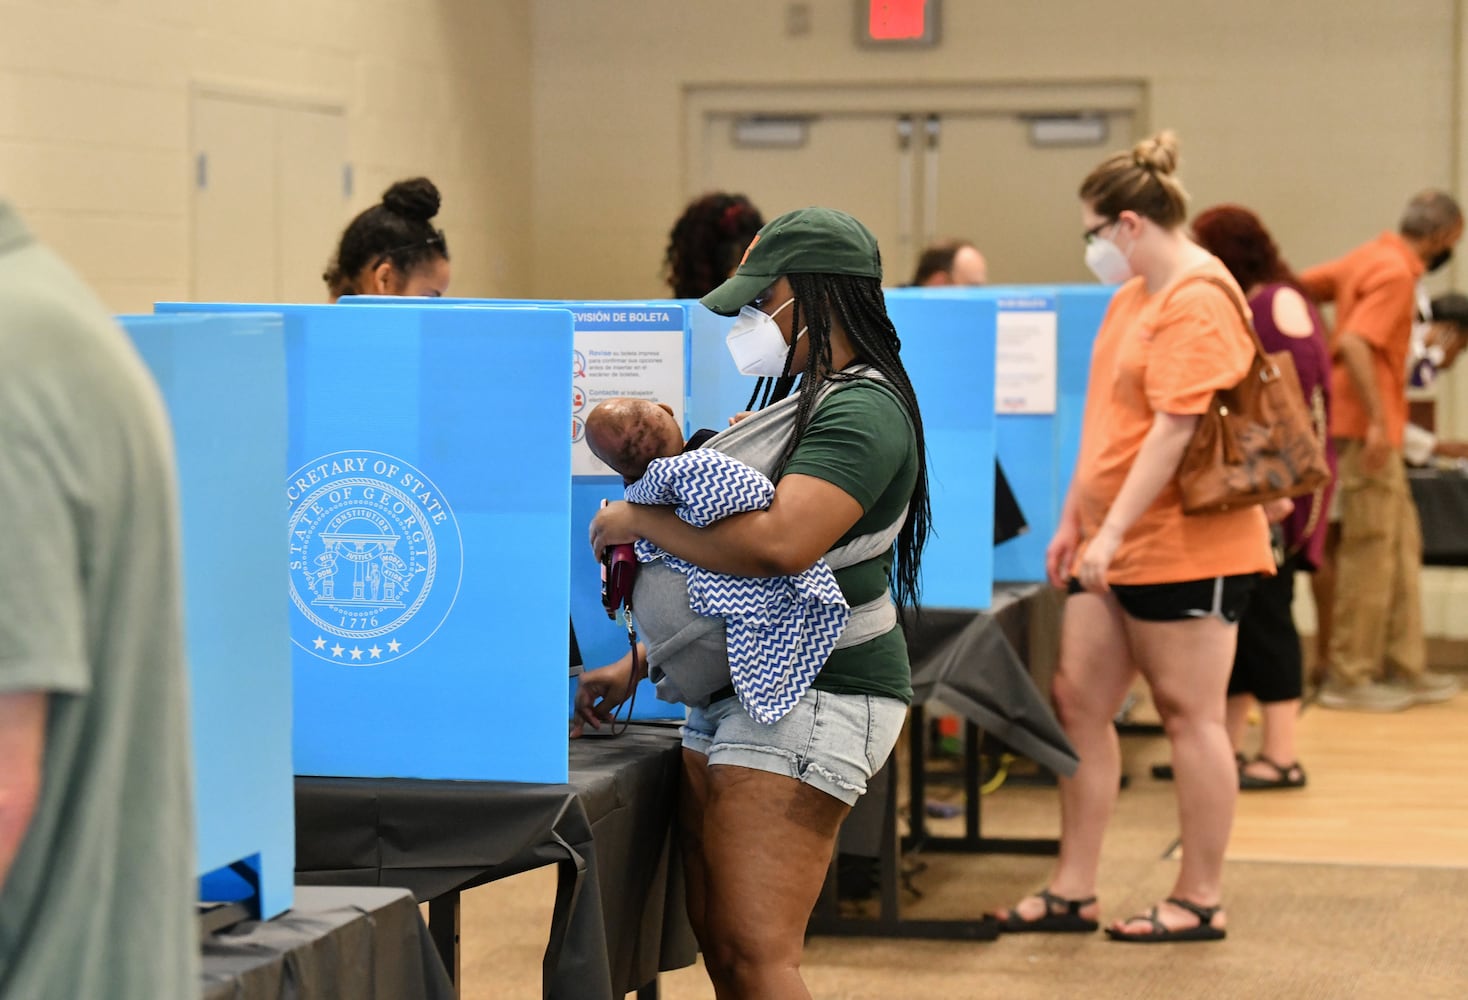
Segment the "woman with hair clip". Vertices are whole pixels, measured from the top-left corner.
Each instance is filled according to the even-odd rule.
[[[679,299],[700,298],[721,284],[735,271],[746,248],[765,222],[761,214],[745,195],[712,191],[690,203],[671,230],[664,260],[664,277],[674,297]]]
[[[343,232],[336,254],[323,276],[333,303],[345,295],[375,295],[439,297],[446,293],[451,275],[446,237],[430,223],[440,210],[441,200],[437,187],[425,177],[396,182],[384,194],[381,202],[359,213]]]
[[[1166,131],[1104,161],[1084,180],[1079,192],[1086,263],[1103,283],[1120,284],[1095,341],[1077,466],[1057,530],[1047,549],[1047,572],[1054,586],[1069,588],[1053,695],[1059,718],[1082,763],[1072,778],[1060,778],[1062,825],[1060,856],[1047,886],[998,915],[1004,932],[1091,932],[1100,926],[1096,889],[1103,836],[1120,783],[1120,750],[1113,722],[1138,671],[1147,682],[1172,748],[1182,847],[1181,866],[1170,895],[1145,912],[1107,927],[1112,939],[1133,942],[1216,940],[1225,936],[1221,874],[1238,790],[1237,769],[1225,725],[1225,699],[1240,615],[1257,578],[1275,569],[1265,514],[1259,506],[1217,514],[1184,516],[1175,476],[1184,451],[1215,390],[1236,386],[1249,370],[1255,349],[1241,314],[1242,293],[1224,266],[1185,235],[1186,195],[1176,175],[1177,147],[1174,135]]]
[[[722,620],[691,614],[686,579],[655,561],[642,565],[634,598],[647,652],[583,676],[577,698],[578,725],[604,723],[638,676],[647,671],[662,698],[691,706],[683,732],[684,771],[680,810],[690,916],[719,998],[808,998],[800,973],[804,931],[825,877],[841,822],[894,747],[912,696],[911,673],[897,608],[914,606],[929,516],[923,428],[917,401],[899,354],[900,343],[885,308],[877,243],[867,227],[845,213],[812,207],[783,215],[760,230],[733,276],[701,300],[713,312],[737,317],[727,343],[740,372],[760,378],[753,401],[765,405],[704,445],[746,461],[777,483],[767,510],[733,515],[701,529],[682,522],[670,508],[613,503],[599,513],[589,529],[593,550],[642,539],[703,570],[746,577],[798,575],[824,558],[852,612],[835,647],[797,702],[772,723],[758,722],[731,681]]]

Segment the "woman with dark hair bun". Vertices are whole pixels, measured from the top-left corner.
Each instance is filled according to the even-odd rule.
[[[441,207],[440,193],[432,182],[422,177],[396,182],[384,194],[381,202],[361,212],[347,227],[331,264],[323,275],[333,303],[343,295],[443,296],[447,289],[451,276],[446,237],[430,223]]]
[[[765,223],[761,214],[745,195],[714,192],[705,195],[689,204],[671,231],[664,261],[665,278],[676,299],[701,298],[733,274],[751,241]]]

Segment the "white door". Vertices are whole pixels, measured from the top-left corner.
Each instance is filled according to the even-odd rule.
[[[911,278],[918,254],[929,243],[944,237],[971,239],[988,258],[990,281],[995,284],[1081,282],[1092,280],[1083,265],[1076,191],[1085,175],[1110,151],[1132,145],[1135,115],[1126,110],[1101,114],[1105,134],[1088,145],[1038,146],[1031,139],[1031,119],[1038,114],[1032,107],[1021,112],[814,113],[786,118],[717,112],[704,115],[689,197],[715,189],[746,193],[767,219],[794,208],[818,203],[850,212],[869,226],[877,236],[884,255],[885,285],[903,285]]]
[[[192,105],[192,129],[195,176],[192,227],[193,259],[191,292],[195,302],[270,301],[274,297],[276,277],[274,109],[268,105],[197,94]]]
[[[192,296],[196,301],[243,302],[321,302],[327,297],[321,277],[349,213],[346,118],[343,111],[204,91],[194,93],[191,111],[195,182],[192,218]]]
[[[1078,189],[1085,176],[1112,150],[1129,148],[1135,142],[1133,116],[1123,112],[1104,116],[1104,137],[1092,145],[1036,145],[1031,138],[1031,119],[1014,115],[946,115],[933,117],[933,138],[925,166],[925,231],[928,237],[947,236],[970,239],[986,256],[991,284],[1089,283],[1094,280],[1084,265]]]
[[[278,265],[276,291],[278,302],[324,302],[327,294],[322,277],[350,215],[350,169],[347,162],[347,125],[345,115],[303,108],[277,108],[277,194],[275,223]]]
[[[913,211],[917,192],[914,184],[911,121],[898,116],[849,114],[780,119],[714,113],[704,119],[703,158],[698,194],[718,189],[747,195],[767,221],[790,210],[817,205],[845,211],[863,221],[877,237],[882,252],[887,283],[900,284],[911,265],[914,237]]]

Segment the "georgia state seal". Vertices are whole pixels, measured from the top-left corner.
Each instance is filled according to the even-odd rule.
[[[434,483],[411,464],[387,454],[362,450],[328,454],[298,469],[288,480],[291,597],[293,603],[292,640],[302,650],[329,662],[363,666],[380,665],[406,656],[429,640],[443,624],[457,599],[462,573],[462,539],[452,510]]]

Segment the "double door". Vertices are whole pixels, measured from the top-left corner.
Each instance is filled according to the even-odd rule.
[[[923,247],[940,238],[970,239],[986,256],[992,285],[1092,281],[1084,266],[1077,190],[1085,175],[1110,151],[1132,146],[1136,114],[1127,108],[1078,115],[1026,111],[820,112],[786,116],[719,110],[703,114],[690,177],[691,195],[713,189],[746,193],[768,219],[790,209],[818,204],[847,211],[867,224],[877,236],[884,256],[885,285],[907,284]]]

